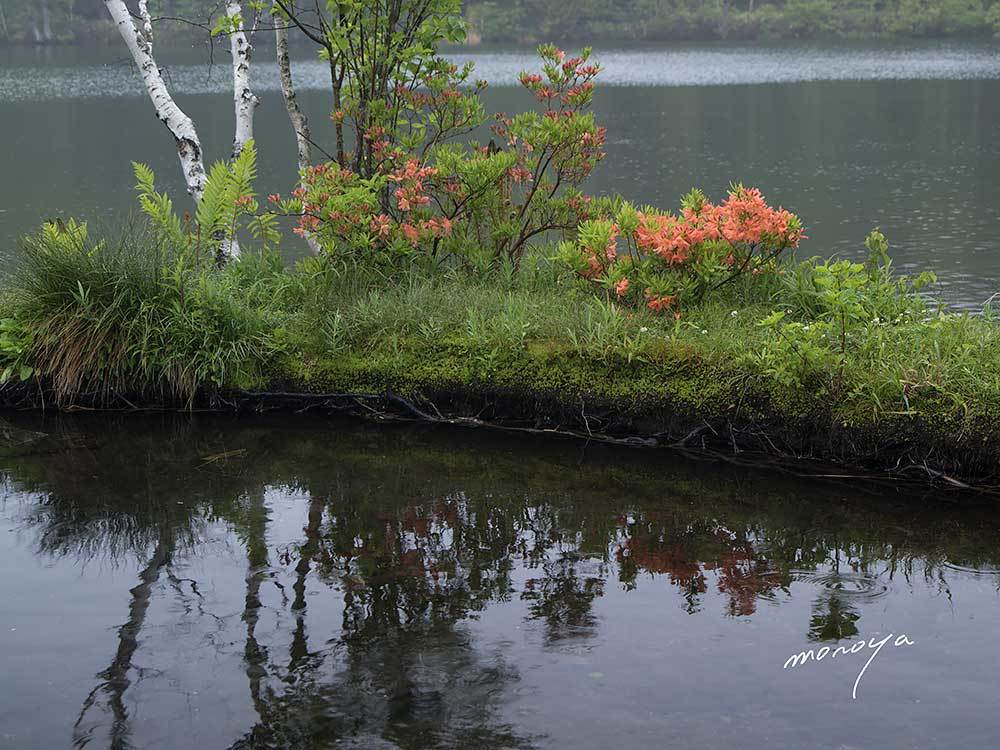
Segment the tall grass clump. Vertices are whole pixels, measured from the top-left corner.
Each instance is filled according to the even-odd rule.
[[[29,359],[37,376],[50,383],[59,404],[84,396],[104,400],[129,393],[157,394],[172,398],[190,399],[200,386],[236,383],[255,376],[273,353],[268,332],[272,326],[269,313],[239,289],[242,280],[236,271],[213,272],[210,258],[199,258],[186,249],[177,248],[143,230],[130,228],[111,239],[91,240],[84,224],[58,223],[22,239],[6,280],[8,313],[21,322],[30,339]]]

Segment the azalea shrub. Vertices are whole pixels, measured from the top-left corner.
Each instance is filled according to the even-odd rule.
[[[621,200],[593,208],[599,214],[580,223],[575,239],[560,243],[557,258],[581,279],[608,292],[623,303],[678,315],[684,306],[745,275],[755,276],[778,271],[777,260],[784,251],[795,248],[805,236],[799,218],[786,210],[769,206],[758,189],[734,184],[723,202],[714,205],[701,190],[694,189],[683,197],[678,215],[647,207],[640,210]]]
[[[492,128],[494,139],[486,145],[453,141],[479,118],[467,99],[470,94],[436,78],[423,89],[403,93],[412,131],[425,137],[409,139],[375,124],[363,134],[365,170],[352,169],[334,160],[305,170],[299,187],[287,198],[270,195],[272,211],[298,217],[297,234],[314,238],[328,255],[385,253],[431,256],[455,255],[476,265],[504,260],[517,264],[532,242],[554,230],[572,234],[589,214],[589,200],[578,188],[604,156],[605,129],[597,124],[589,109],[599,66],[590,62],[589,48],[573,58],[551,44],[538,48],[542,59],[541,73],[521,73],[520,83],[537,101],[537,108],[511,117],[498,113]],[[464,81],[468,70],[456,74]]]

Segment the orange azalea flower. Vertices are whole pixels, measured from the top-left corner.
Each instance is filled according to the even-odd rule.
[[[381,214],[372,218],[370,224],[372,232],[382,239],[386,239],[389,235],[391,228],[391,221],[390,217],[384,214]]]
[[[651,310],[658,312],[667,310],[674,306],[677,299],[676,295],[655,295],[650,297],[647,302],[647,307]]]
[[[414,248],[419,242],[419,232],[416,227],[408,223],[402,223],[400,228],[404,236]]]

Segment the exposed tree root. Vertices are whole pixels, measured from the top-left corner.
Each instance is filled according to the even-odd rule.
[[[292,390],[254,391],[231,389],[201,392],[192,403],[181,404],[166,398],[151,399],[149,394],[83,394],[74,404],[57,406],[52,394],[42,387],[17,384],[0,389],[0,406],[16,409],[57,408],[66,412],[160,412],[165,411],[255,413],[279,411],[344,413],[379,422],[405,421],[563,437],[594,442],[650,448],[668,448],[696,459],[720,460],[740,466],[775,469],[790,475],[819,479],[882,482],[1000,494],[1000,452],[986,442],[977,453],[946,439],[931,437],[916,430],[905,436],[889,430],[884,433],[778,420],[741,421],[729,416],[688,417],[670,412],[663,404],[621,409],[603,400],[578,398],[575,405],[553,394],[517,393],[484,387],[465,387],[421,395],[393,393],[311,393]]]

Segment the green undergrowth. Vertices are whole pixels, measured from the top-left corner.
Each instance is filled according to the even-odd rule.
[[[115,240],[93,241],[81,227],[52,227],[23,242],[3,288],[0,351],[5,381],[36,380],[49,386],[62,404],[135,394],[190,401],[199,390],[225,388],[423,395],[451,390],[540,395],[567,403],[602,401],[626,411],[668,410],[695,418],[791,419],[851,427],[920,424],[921,429],[960,440],[989,434],[1000,409],[1000,334],[990,309],[976,315],[949,311],[930,302],[893,274],[886,256],[880,263],[838,265],[817,261],[785,265],[779,275],[737,281],[676,317],[626,307],[594,294],[559,272],[542,250],[526,258],[520,270],[415,266],[404,270],[311,258],[289,267],[275,255],[250,252],[219,271],[207,261],[171,251],[142,233],[126,232]]]

